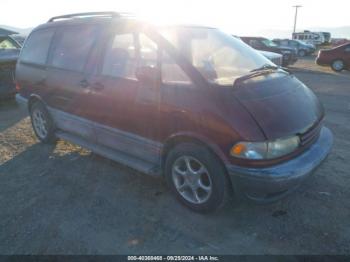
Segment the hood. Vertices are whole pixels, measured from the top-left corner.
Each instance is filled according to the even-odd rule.
[[[296,52],[296,50],[294,48],[278,46],[276,47],[270,47],[269,51],[275,52],[277,53],[281,53],[282,55],[283,51],[288,51],[292,54],[295,54]]]
[[[270,74],[252,78],[246,81],[234,89],[234,95],[252,116],[260,127],[268,140],[272,140],[297,134],[304,131],[313,124],[323,118],[324,112],[323,108],[319,101],[312,91],[296,78],[292,75],[288,75],[283,72],[275,72]]]
[[[292,52],[296,49],[289,47],[284,47],[286,46],[281,47],[283,46],[279,46],[275,48],[282,51],[290,51]]]
[[[266,51],[258,51],[267,58],[271,59],[278,58],[282,57],[282,55],[277,53]]]

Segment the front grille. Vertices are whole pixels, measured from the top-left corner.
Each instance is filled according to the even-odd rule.
[[[323,126],[322,121],[320,121],[305,132],[299,135],[300,141],[301,146],[305,146],[310,145],[314,142],[316,141],[319,136],[322,126]]]
[[[282,57],[275,57],[277,58],[272,58],[271,61],[275,64],[279,66],[283,65],[282,64]]]

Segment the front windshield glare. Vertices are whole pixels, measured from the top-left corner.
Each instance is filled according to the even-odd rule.
[[[161,34],[176,48],[209,82],[221,85],[232,85],[235,79],[247,74],[254,69],[259,68],[265,65],[273,65],[271,62],[258,52],[247,45],[239,39],[215,29],[196,27],[175,27],[162,29]]]

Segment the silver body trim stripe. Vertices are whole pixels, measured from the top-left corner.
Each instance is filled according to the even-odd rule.
[[[76,135],[90,141],[95,144],[99,144],[106,147],[123,152],[130,156],[155,164],[160,164],[160,157],[163,146],[163,144],[122,130],[110,127],[96,122],[49,107],[49,111],[52,116],[56,126],[62,130]]]

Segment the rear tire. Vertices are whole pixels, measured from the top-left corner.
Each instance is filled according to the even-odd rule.
[[[335,60],[334,60],[331,65],[332,70],[336,72],[339,72],[343,70],[344,68],[345,70],[345,64],[343,60],[339,59]]]
[[[299,50],[298,54],[300,57],[304,57],[306,54],[307,53],[303,50]]]
[[[30,108],[30,114],[32,126],[35,133],[37,137],[40,141],[44,143],[51,144],[55,143],[57,139],[55,135],[55,129],[53,121],[48,111],[44,105],[40,102],[34,102],[34,103]]]
[[[175,146],[169,153],[166,160],[165,169],[165,176],[167,183],[180,202],[194,211],[206,213],[207,212],[213,212],[226,204],[230,197],[232,189],[224,167],[219,159],[205,147],[194,143],[185,143]]]

